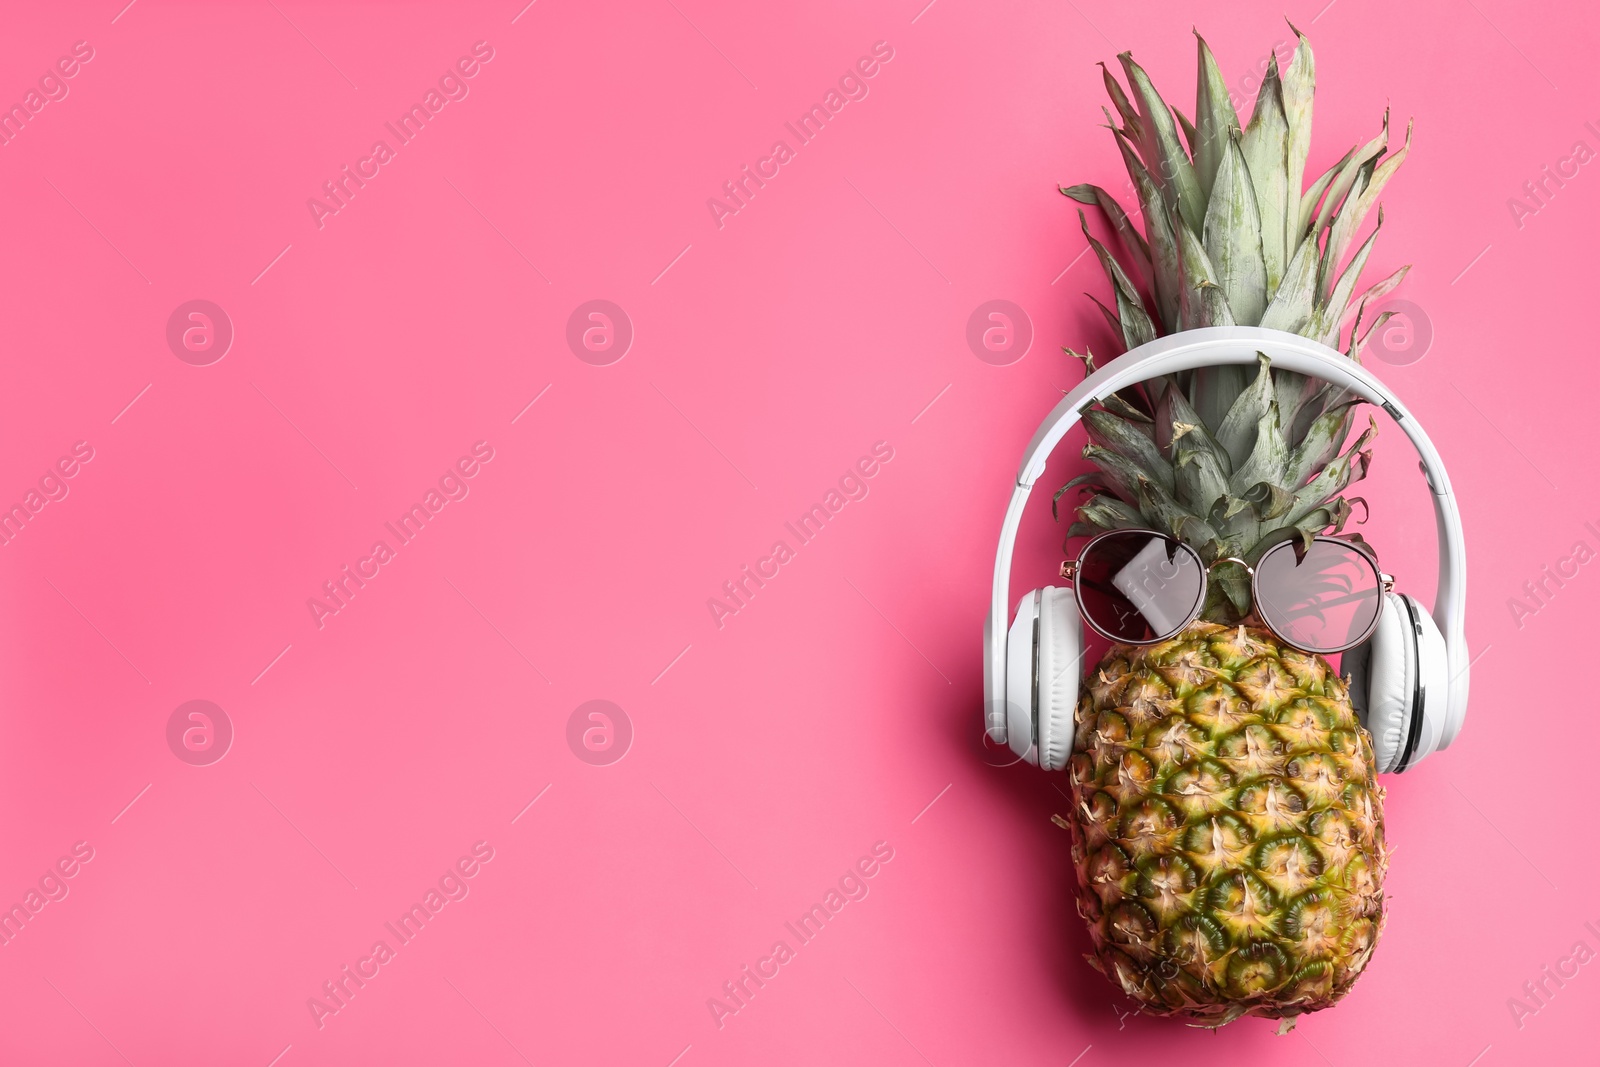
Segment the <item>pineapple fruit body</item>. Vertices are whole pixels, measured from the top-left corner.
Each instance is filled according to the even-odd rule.
[[[1197,621],[1176,637],[1151,646],[1114,645],[1084,681],[1071,760],[1073,852],[1080,889],[1078,909],[1087,921],[1094,952],[1087,959],[1149,1013],[1189,1017],[1215,1027],[1245,1015],[1288,1019],[1329,1006],[1346,994],[1369,960],[1382,928],[1386,848],[1372,746],[1349,701],[1346,684],[1322,657],[1289,649],[1267,630]]]

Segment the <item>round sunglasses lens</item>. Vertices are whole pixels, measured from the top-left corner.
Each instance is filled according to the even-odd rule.
[[[1114,640],[1139,643],[1159,641],[1180,631],[1198,609],[1204,588],[1204,569],[1193,551],[1176,540],[1145,531],[1127,531],[1103,535],[1085,549],[1073,583],[1086,619],[1097,631]]]
[[[1256,609],[1271,629],[1296,647],[1310,652],[1331,653],[1352,647],[1371,632],[1382,606],[1381,577],[1374,560],[1354,546],[1341,541],[1317,539],[1303,552],[1298,542],[1285,542],[1267,551],[1255,569]]]

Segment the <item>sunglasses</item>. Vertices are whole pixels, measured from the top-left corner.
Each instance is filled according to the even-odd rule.
[[[1237,563],[1250,574],[1254,610],[1266,627],[1287,644],[1302,651],[1325,654],[1343,652],[1367,640],[1377,628],[1384,596],[1393,588],[1393,578],[1381,572],[1372,556],[1350,541],[1317,535],[1307,547],[1297,540],[1285,540],[1267,550],[1253,567],[1236,557],[1218,558],[1208,567],[1192,547],[1155,530],[1113,530],[1097,535],[1084,546],[1076,560],[1061,564],[1060,576],[1072,582],[1081,617],[1097,632],[1112,641],[1139,645],[1154,644],[1177,635],[1199,616],[1206,599],[1209,569],[1223,563]]]

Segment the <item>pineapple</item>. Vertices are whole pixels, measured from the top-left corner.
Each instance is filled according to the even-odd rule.
[[[1346,683],[1324,658],[1290,649],[1253,617],[1248,574],[1235,563],[1215,567],[1202,617],[1174,638],[1152,646],[1115,645],[1086,677],[1077,709],[1071,781],[1073,852],[1095,965],[1146,1011],[1219,1026],[1246,1014],[1292,1021],[1340,1000],[1366,966],[1383,926],[1387,851],[1371,740],[1352,709]],[[1388,124],[1304,188],[1315,76],[1311,48],[1297,29],[1298,49],[1281,75],[1273,59],[1247,125],[1241,126],[1211,50],[1199,39],[1198,97],[1193,121],[1167,106],[1129,53],[1120,56],[1128,91],[1102,66],[1115,114],[1105,112],[1136,196],[1143,233],[1105,189],[1083,184],[1060,191],[1103,212],[1122,254],[1115,255],[1080,223],[1112,285],[1112,306],[1098,305],[1117,342],[1129,350],[1165,333],[1213,325],[1258,325],[1310,336],[1357,359],[1364,309],[1400,284],[1405,267],[1354,297],[1383,214],[1359,246],[1357,234],[1410,146],[1390,152]],[[1358,400],[1342,388],[1273,367],[1264,355],[1258,367],[1216,367],[1153,380],[1109,398],[1085,415],[1091,471],[1062,487],[1081,494],[1068,538],[1131,526],[1161,530],[1194,546],[1206,563],[1235,556],[1252,564],[1274,543],[1344,530],[1353,509],[1342,493],[1367,474],[1373,421],[1346,447]]]

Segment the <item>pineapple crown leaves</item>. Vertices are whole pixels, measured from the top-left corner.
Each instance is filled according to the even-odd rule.
[[[1409,268],[1401,268],[1359,294],[1355,290],[1384,219],[1378,197],[1410,151],[1411,127],[1399,149],[1391,150],[1388,112],[1378,134],[1305,185],[1316,78],[1310,43],[1291,23],[1299,45],[1283,70],[1272,56],[1248,122],[1240,122],[1211,49],[1199,34],[1196,102],[1192,121],[1166,103],[1129,52],[1118,56],[1128,89],[1101,63],[1111,107],[1104,112],[1138,203],[1133,216],[1104,188],[1089,183],[1060,188],[1063,195],[1101,212],[1114,236],[1115,250],[1092,236],[1082,209],[1079,224],[1111,285],[1113,300],[1095,302],[1122,351],[1164,334],[1213,325],[1258,325],[1312,337],[1355,358],[1386,315],[1363,327],[1366,308],[1396,289]],[[1207,561],[1230,555],[1252,562],[1276,542],[1344,529],[1353,509],[1339,494],[1367,474],[1373,423],[1346,449],[1358,397],[1317,379],[1272,367],[1264,354],[1255,372],[1244,366],[1211,367],[1148,381],[1105,399],[1084,417],[1090,440],[1084,454],[1097,469],[1064,485],[1055,502],[1076,488],[1083,495],[1067,538],[1128,527],[1155,527],[1193,544]],[[1247,587],[1219,573],[1219,584],[1238,614],[1247,610]],[[1205,617],[1230,621],[1225,605]],[[1368,236],[1358,239],[1368,217],[1375,218]],[[1069,351],[1093,371],[1093,358]]]
[[[1356,309],[1393,291],[1407,267],[1356,297],[1352,294],[1372,238],[1357,246],[1354,239],[1410,150],[1411,126],[1401,147],[1390,152],[1389,114],[1375,138],[1352,149],[1303,189],[1309,151],[1315,82],[1314,57],[1306,37],[1295,29],[1298,48],[1282,72],[1272,55],[1249,121],[1241,123],[1210,47],[1197,33],[1198,79],[1193,123],[1165,102],[1129,52],[1117,56],[1129,86],[1125,91],[1106,64],[1099,64],[1113,108],[1104,111],[1139,206],[1133,216],[1105,189],[1090,183],[1060,187],[1062,194],[1099,210],[1115,235],[1120,256],[1089,238],[1116,296],[1114,336],[1128,348],[1138,347],[1147,320],[1157,335],[1226,322],[1296,331],[1338,348],[1345,324]],[[1136,313],[1124,322],[1124,307]]]

